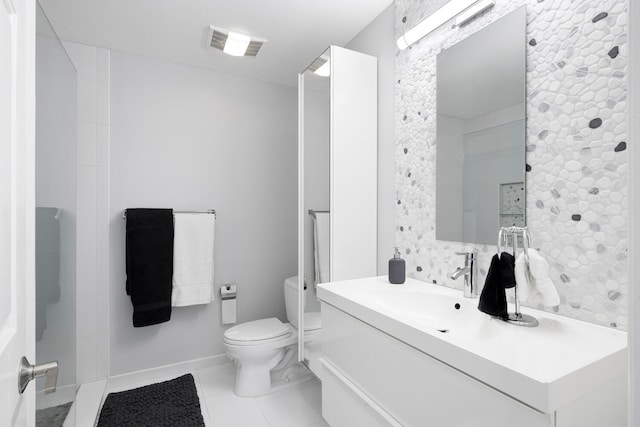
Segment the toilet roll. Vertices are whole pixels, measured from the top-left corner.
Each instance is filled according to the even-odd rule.
[[[221,308],[222,324],[231,324],[236,323],[236,285],[223,285],[221,288]]]

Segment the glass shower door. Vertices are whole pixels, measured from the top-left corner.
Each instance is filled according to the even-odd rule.
[[[36,285],[36,365],[51,361],[58,361],[57,390],[53,393],[47,393],[44,388],[45,383],[43,377],[36,380],[36,426],[73,426],[75,418],[72,406],[76,392],[76,204],[77,101],[77,73],[63,46],[39,5],[37,10],[36,67]]]

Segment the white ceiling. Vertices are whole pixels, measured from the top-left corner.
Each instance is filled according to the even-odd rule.
[[[383,11],[393,0],[136,0],[40,0],[41,5],[61,39],[108,48],[115,50],[153,57],[291,86],[297,85],[297,73],[305,68],[331,44],[343,46],[347,43]],[[267,39],[257,57],[232,57],[206,45],[209,24]]]

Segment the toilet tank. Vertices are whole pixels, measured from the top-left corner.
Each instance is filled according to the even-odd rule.
[[[298,328],[298,276],[294,276],[286,279],[284,283],[284,289],[286,312],[287,318],[290,323],[296,328]],[[304,301],[304,305],[306,308],[306,291],[305,289]]]

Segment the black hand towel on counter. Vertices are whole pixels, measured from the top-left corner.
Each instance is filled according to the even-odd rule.
[[[507,310],[507,304],[505,290],[505,286],[514,285],[516,280],[509,281],[509,270],[511,270],[511,276],[515,277],[514,272],[507,255],[513,260],[513,256],[503,252],[501,256],[495,255],[493,256],[482,292],[480,297],[478,309],[481,311],[490,315],[506,319],[508,315]]]
[[[170,321],[173,267],[173,242],[174,234],[172,209],[126,209],[126,291],[131,297],[134,310],[133,315],[133,327],[141,327]]]

